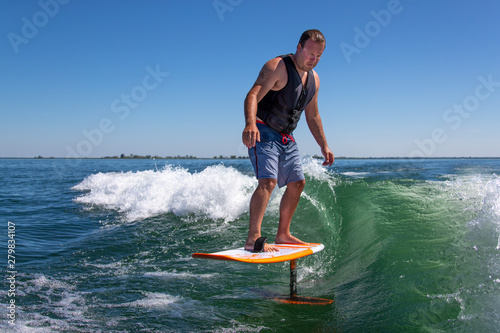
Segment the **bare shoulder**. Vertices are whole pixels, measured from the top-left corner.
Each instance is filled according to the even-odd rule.
[[[262,68],[272,72],[277,72],[286,71],[286,67],[282,58],[281,57],[277,57],[268,61]]]
[[[312,70],[312,74],[313,73],[316,85],[316,90],[318,90],[320,85],[320,81],[319,76],[316,71]]]
[[[260,84],[269,87],[269,89],[278,90],[282,88],[286,83],[287,79],[287,75],[286,66],[280,56],[272,59],[265,63],[260,72],[257,81]]]

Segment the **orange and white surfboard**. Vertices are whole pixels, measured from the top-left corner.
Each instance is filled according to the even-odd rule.
[[[309,243],[307,244],[271,244],[279,250],[276,252],[264,252],[256,253],[240,248],[218,252],[212,253],[195,253],[191,256],[194,258],[209,259],[244,262],[260,264],[269,263],[274,263],[288,261],[307,256],[320,251],[324,250],[324,245],[319,243]]]

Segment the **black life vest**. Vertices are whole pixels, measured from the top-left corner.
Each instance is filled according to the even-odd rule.
[[[301,78],[298,73],[293,61],[289,54],[280,56],[283,60],[286,66],[288,77],[285,87],[278,91],[274,91],[270,90],[262,99],[258,104],[257,111],[257,116],[267,125],[273,129],[281,133],[291,133],[297,126],[297,124],[304,109],[311,100],[316,92],[316,86],[312,69],[307,74],[307,79],[305,89],[303,86]]]

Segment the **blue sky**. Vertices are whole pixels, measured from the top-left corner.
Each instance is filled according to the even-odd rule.
[[[311,28],[319,29],[326,35],[327,47],[316,70],[320,77],[319,107],[329,145],[336,156],[362,157],[409,156],[500,156],[500,111],[500,46],[498,42],[500,3],[495,0],[369,0],[297,1],[221,0],[189,1],[5,0],[0,3],[0,113],[0,157],[54,156],[59,157],[97,157],[129,154],[217,156],[222,155],[247,155],[240,138],[244,123],[242,102],[263,64],[274,56],[295,51],[301,32]],[[303,119],[295,133],[302,154],[321,154]]]

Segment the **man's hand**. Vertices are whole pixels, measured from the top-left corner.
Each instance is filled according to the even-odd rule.
[[[325,158],[325,161],[323,162],[323,166],[331,166],[334,162],[334,155],[332,151],[327,147],[323,149],[322,148],[322,153]]]
[[[242,137],[243,144],[248,148],[251,148],[255,146],[256,142],[256,141],[260,142],[260,133],[255,123],[253,123],[246,126],[243,132]]]

